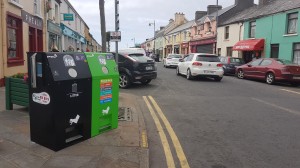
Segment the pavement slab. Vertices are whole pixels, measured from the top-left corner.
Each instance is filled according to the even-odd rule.
[[[16,167],[25,168],[69,168],[67,167],[76,168],[149,168],[149,153],[148,148],[143,148],[140,146],[141,142],[141,130],[145,130],[145,126],[143,117],[140,108],[136,103],[137,97],[126,93],[120,93],[120,107],[130,108],[132,112],[132,116],[131,121],[119,121],[118,128],[104,133],[92,138],[56,152],[35,143],[30,140],[30,121],[27,108],[19,107],[13,109],[15,110],[4,110],[5,108],[3,102],[0,103],[0,168],[12,168]],[[5,91],[0,87],[0,97],[5,96]]]

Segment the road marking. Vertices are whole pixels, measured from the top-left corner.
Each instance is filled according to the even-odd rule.
[[[296,115],[300,115],[300,112],[293,110],[283,107],[279,106],[275,104],[270,103],[256,98],[251,98],[254,100],[270,106],[280,109],[285,111]]]
[[[148,96],[154,106],[156,110],[163,122],[170,136],[177,154],[177,156],[180,162],[182,168],[189,168],[189,165],[178,138],[173,129],[171,125],[163,113],[161,109],[153,98],[152,96]]]
[[[170,148],[169,144],[167,140],[167,138],[164,132],[161,124],[158,118],[153,109],[146,96],[143,96],[143,98],[147,106],[154,121],[158,131],[161,141],[165,154],[166,159],[168,168],[175,168],[175,164],[174,161]]]
[[[143,130],[142,133],[142,148],[148,148],[148,144],[147,137],[146,130]]]
[[[298,94],[300,95],[300,92],[298,92],[290,90],[284,89],[282,89],[280,90],[288,92]]]

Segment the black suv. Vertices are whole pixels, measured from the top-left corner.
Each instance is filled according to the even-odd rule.
[[[120,88],[127,88],[134,82],[140,82],[143,84],[148,84],[150,83],[152,79],[156,79],[157,75],[157,68],[154,60],[140,53],[133,53],[129,54],[123,53],[119,53],[118,56],[118,67],[120,75],[120,79],[119,84]],[[115,56],[115,53],[112,54]]]

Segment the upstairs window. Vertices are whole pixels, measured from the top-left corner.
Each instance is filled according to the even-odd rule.
[[[224,37],[225,39],[229,39],[229,26],[226,26],[225,28],[225,32]]]
[[[256,22],[257,21],[253,21],[251,22],[250,23],[249,36],[249,38],[255,38]]]
[[[298,16],[298,12],[294,13],[292,13],[288,14],[288,18],[287,29],[287,34],[293,34],[297,33]]]
[[[40,17],[41,12],[40,8],[41,10],[40,0],[34,0],[34,14],[39,15]]]

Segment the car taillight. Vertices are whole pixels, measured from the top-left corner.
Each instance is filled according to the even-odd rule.
[[[202,66],[202,63],[198,62],[193,62],[193,64],[191,65],[196,66]]]
[[[223,67],[223,64],[217,64],[217,67]]]

